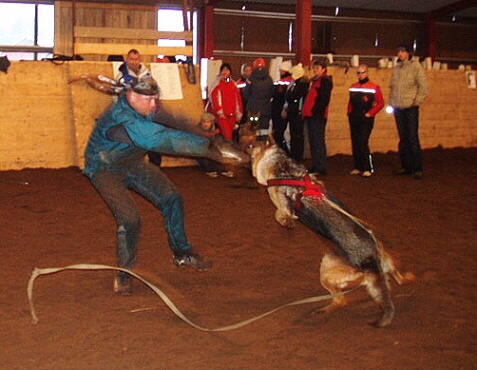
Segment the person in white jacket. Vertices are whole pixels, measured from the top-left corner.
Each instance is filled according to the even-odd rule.
[[[120,84],[129,84],[135,82],[140,78],[146,77],[151,75],[148,69],[141,61],[141,57],[139,51],[135,49],[129,50],[125,61],[120,65],[118,73],[115,77],[116,82]]]

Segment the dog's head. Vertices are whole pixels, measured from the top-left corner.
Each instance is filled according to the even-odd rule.
[[[260,112],[256,113],[251,113],[250,110],[247,114],[247,119],[245,123],[240,127],[238,134],[238,139],[239,145],[242,150],[250,154],[250,146],[255,142],[259,126]]]
[[[256,131],[258,130],[258,126],[261,115],[261,112],[253,113],[250,111],[248,111],[247,115],[247,119],[246,124],[248,124],[250,128],[251,129]]]

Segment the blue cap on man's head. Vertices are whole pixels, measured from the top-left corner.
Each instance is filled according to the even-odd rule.
[[[153,95],[159,95],[159,88],[157,83],[152,77],[148,76],[147,76],[137,79],[138,80],[132,82],[131,85],[131,90],[139,94],[152,96]]]

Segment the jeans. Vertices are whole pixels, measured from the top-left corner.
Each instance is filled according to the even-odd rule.
[[[369,147],[369,140],[374,124],[374,117],[367,117],[350,114],[348,118],[349,119],[352,148],[353,157],[355,169],[363,172],[368,171],[372,172],[373,168],[372,167],[371,157]]]
[[[326,143],[325,140],[325,131],[327,120],[326,118],[317,118],[307,117],[305,120],[307,126],[309,139],[310,152],[312,160],[313,166],[314,171],[324,174],[327,172]]]
[[[400,140],[399,141],[398,148],[401,166],[408,173],[422,172],[422,167],[421,150],[418,132],[419,126],[419,107],[415,106],[404,109],[395,109],[394,112],[395,119]]]
[[[285,136],[284,135],[288,124],[287,120],[280,117],[274,117],[276,118],[272,118],[273,126],[273,137],[277,145],[287,153],[288,153],[288,148],[285,140]]]
[[[290,132],[290,157],[296,160],[303,160],[304,145],[303,120],[300,115],[295,115],[289,114],[288,118],[289,122]]]
[[[132,269],[136,261],[136,249],[141,226],[141,219],[135,202],[129,190],[130,189],[139,194],[160,210],[163,216],[165,228],[168,236],[169,245],[175,255],[183,254],[191,248],[187,240],[184,224],[183,200],[176,187],[157,166],[146,162],[134,162],[124,167],[110,169],[95,173],[91,178],[92,183],[111,210],[117,225],[117,236],[116,249],[118,266],[123,268]]]

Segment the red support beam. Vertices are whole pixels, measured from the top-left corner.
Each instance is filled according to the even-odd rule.
[[[295,61],[297,63],[301,62],[305,66],[309,66],[311,57],[311,26],[312,4],[312,0],[297,0],[296,11],[296,41],[297,47]]]
[[[203,52],[202,57],[207,58],[212,58],[214,49],[214,4],[211,2],[204,6],[204,21],[203,44]]]
[[[477,0],[462,0],[437,9],[431,12],[426,14],[425,18],[426,36],[427,41],[426,50],[426,56],[430,57],[434,62],[436,55],[436,39],[437,19],[446,15],[455,13],[459,11],[463,10],[477,6]]]
[[[437,23],[436,18],[434,18],[428,15],[426,15],[425,28],[426,26],[426,37],[427,41],[426,50],[426,55],[427,57],[431,57],[432,61],[434,61],[436,56],[436,33]]]

